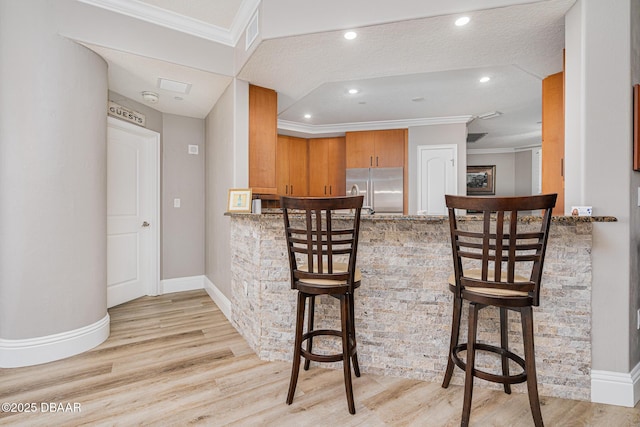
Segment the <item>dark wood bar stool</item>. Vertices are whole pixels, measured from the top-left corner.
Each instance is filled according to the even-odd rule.
[[[299,371],[301,357],[305,358],[304,370],[308,370],[310,361],[323,362],[334,362],[343,361],[344,378],[349,412],[355,414],[351,375],[351,362],[356,376],[360,376],[357,354],[354,318],[354,290],[360,286],[361,276],[360,270],[356,268],[356,259],[363,195],[354,197],[308,198],[282,197],[281,201],[289,257],[292,289],[298,290],[295,339],[292,371],[287,399],[287,404],[291,404],[294,397]],[[341,330],[321,329],[314,329],[315,297],[321,295],[329,295],[340,300]],[[342,353],[324,354],[313,353],[313,338],[323,336],[341,336]],[[309,300],[307,329],[304,333],[304,316],[307,299]],[[337,222],[333,219],[337,210],[342,211],[343,217]],[[302,345],[306,340],[306,348]]]
[[[538,394],[535,362],[532,306],[539,306],[539,295],[552,209],[555,205],[557,194],[522,197],[483,197],[445,196],[449,215],[454,267],[454,273],[449,279],[449,286],[454,295],[452,328],[448,362],[442,387],[448,388],[455,364],[465,371],[464,399],[461,426],[469,425],[474,377],[503,384],[505,393],[511,394],[510,384],[526,382],[532,414],[536,426],[543,426]],[[498,307],[500,314],[500,346],[477,342],[477,327],[479,310],[486,307]],[[508,310],[520,312],[522,327],[524,354],[521,358],[508,349]],[[476,350],[498,354],[501,358],[502,374],[489,373],[476,368],[475,364]],[[463,300],[469,302],[468,339],[466,343],[458,343]],[[483,221],[470,221],[456,218],[455,209],[477,211]],[[519,211],[542,211],[542,221],[517,221]],[[509,370],[509,359],[519,365],[523,371],[512,375]],[[458,355],[466,351],[466,362]]]

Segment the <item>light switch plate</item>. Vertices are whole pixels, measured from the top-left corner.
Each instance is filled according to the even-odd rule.
[[[174,208],[180,208],[181,206],[181,202],[180,198],[175,198],[174,201]]]
[[[198,145],[188,145],[188,154],[197,155],[198,155],[199,151],[199,149]]]

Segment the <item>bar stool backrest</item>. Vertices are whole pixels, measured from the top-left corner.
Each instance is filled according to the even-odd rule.
[[[555,204],[557,194],[521,197],[474,197],[445,195],[448,210],[455,272],[456,293],[459,298],[462,287],[479,288],[527,292],[531,298],[534,306],[538,306],[542,272],[551,218],[551,211]],[[465,219],[456,217],[455,209],[471,211],[482,217],[481,221]],[[541,220],[534,218],[518,221],[518,214],[532,215],[532,211],[541,211]]]
[[[295,290],[297,281],[318,280],[328,280],[342,282],[349,286],[349,292],[353,292],[361,209],[363,204],[363,196],[322,198],[310,197],[281,197],[291,275],[291,287]],[[335,215],[341,216],[337,222]]]

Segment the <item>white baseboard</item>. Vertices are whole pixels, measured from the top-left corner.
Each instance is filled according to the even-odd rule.
[[[227,319],[231,321],[231,303],[229,299],[205,276],[204,276],[205,289],[211,298],[216,304],[220,309]]]
[[[178,278],[171,279],[161,280],[160,285],[160,295],[164,294],[169,293],[186,291],[195,290],[204,288],[204,276],[200,275],[201,276],[194,276]]]
[[[640,401],[640,364],[639,362],[630,373],[622,373],[607,371],[591,370],[591,401],[595,403],[601,403],[629,407],[634,407],[637,402]]]
[[[73,356],[91,349],[102,343],[108,338],[110,331],[110,319],[107,313],[103,318],[93,324],[74,330],[47,336],[27,339],[9,340],[0,338],[0,368],[14,368],[41,364]]]

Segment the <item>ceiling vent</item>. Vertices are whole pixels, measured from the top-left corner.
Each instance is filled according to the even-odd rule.
[[[468,133],[467,136],[467,143],[474,143],[481,139],[482,138],[488,134],[486,133]]]
[[[248,25],[246,31],[246,40],[245,51],[247,51],[258,36],[259,32],[258,19],[258,13],[256,13]]]
[[[476,117],[483,120],[494,118],[501,116],[503,113],[499,111],[491,111],[493,112],[489,112],[481,114],[477,116]]]

